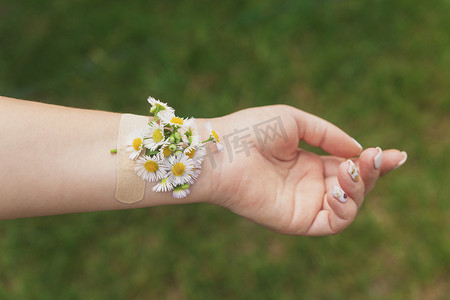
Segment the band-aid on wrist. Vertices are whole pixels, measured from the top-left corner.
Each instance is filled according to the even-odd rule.
[[[137,129],[145,127],[149,121],[148,117],[130,114],[122,114],[120,119],[118,139],[117,142],[117,177],[115,197],[119,202],[131,204],[140,201],[144,198],[146,182],[138,177],[134,169],[134,161],[129,158],[129,152],[127,152],[127,143],[130,132],[132,132]]]
[[[146,117],[129,114],[122,114],[120,121],[117,149],[110,150],[112,154],[117,153],[117,181],[115,198],[119,201],[125,203],[134,203],[143,199],[146,187],[146,182],[157,182],[151,189],[155,192],[172,192],[173,198],[183,198],[190,194],[190,188],[198,178],[201,172],[202,162],[206,154],[205,143],[210,142],[216,144],[219,151],[223,151],[223,147],[217,134],[208,122],[204,124],[209,134],[207,139],[202,141],[195,124],[194,118],[183,118],[176,116],[173,108],[155,98],[149,97],[151,121]]]

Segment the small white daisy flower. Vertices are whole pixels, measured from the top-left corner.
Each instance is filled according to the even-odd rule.
[[[158,100],[150,96],[149,98],[148,96],[148,101],[151,105],[151,107],[150,111],[158,109],[158,114],[159,116],[159,112],[166,111],[168,111],[174,113],[174,109],[172,107],[168,106],[168,104]]]
[[[187,196],[190,192],[189,188],[185,188],[182,186],[176,186],[173,191],[173,197],[176,198],[183,198]]]
[[[159,155],[149,156],[145,155],[137,160],[134,168],[138,176],[145,180],[150,182],[159,180],[167,176],[168,168],[167,164],[164,163],[162,156],[158,154]]]
[[[130,152],[129,157],[130,159],[135,160],[142,152],[144,144],[144,134],[145,130],[141,128],[141,129],[134,130],[129,136],[127,141],[126,152]]]
[[[144,136],[144,146],[152,151],[156,150],[159,146],[163,146],[168,144],[167,139],[164,135],[164,129],[163,125],[157,123],[157,122],[153,121],[149,123],[149,126]]]
[[[170,150],[168,145],[163,145],[165,146],[161,147],[160,152],[160,154],[161,152],[164,158],[168,158],[171,154],[172,156],[173,151]]]
[[[173,126],[183,126],[184,124],[185,119],[181,118],[169,113],[170,114],[163,114],[159,115],[158,113],[158,116],[164,124],[169,124]]]
[[[157,184],[152,188],[153,191],[158,192],[163,192],[172,191],[174,188],[173,184],[168,180],[168,177],[165,177]]]
[[[197,146],[191,146],[187,147],[184,151],[184,154],[194,161],[194,163],[195,167],[199,167],[203,161],[207,153],[205,148],[204,147],[200,145],[195,145]]]
[[[195,165],[194,161],[184,154],[182,152],[181,154],[173,155],[168,158],[167,162],[170,168],[169,170],[169,174],[168,178],[170,182],[171,182],[175,185],[181,185],[190,181],[191,176],[194,172]]]
[[[210,135],[210,137],[215,144],[216,144],[219,151],[222,152],[224,151],[224,147],[221,143],[219,137],[216,132],[212,129],[210,122],[206,122],[205,125],[205,126],[208,131]]]

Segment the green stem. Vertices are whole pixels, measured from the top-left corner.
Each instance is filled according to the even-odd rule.
[[[117,153],[117,149],[111,149],[110,152],[112,154],[116,154]]]
[[[150,156],[153,155],[157,154],[160,152],[158,150],[150,151],[148,148],[146,151],[146,155]]]
[[[213,137],[210,137],[210,138],[206,140],[201,142],[201,143],[205,143],[213,140]]]

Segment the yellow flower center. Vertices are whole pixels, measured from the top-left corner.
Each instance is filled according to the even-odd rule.
[[[170,122],[178,125],[183,125],[183,120],[181,118],[177,117],[173,117]]]
[[[154,131],[152,136],[154,141],[158,143],[159,142],[163,139],[163,135],[161,130],[159,129],[157,129]]]
[[[141,138],[137,138],[134,140],[133,141],[132,145],[133,147],[136,151],[140,151],[141,150],[142,142]]]
[[[176,163],[172,168],[172,173],[176,176],[180,176],[184,174],[185,170],[185,165],[183,163],[179,162],[180,163]]]
[[[190,151],[186,151],[186,155],[190,158],[192,159],[195,154],[196,150],[194,149],[190,149]]]
[[[169,157],[172,153],[172,151],[167,147],[166,146],[163,150],[163,153],[164,157]]]
[[[211,132],[211,133],[215,139],[219,142],[220,142],[220,140],[217,134],[213,129]]]
[[[159,168],[158,164],[154,161],[150,161],[152,160],[145,162],[144,166],[147,171],[150,172],[156,172]]]

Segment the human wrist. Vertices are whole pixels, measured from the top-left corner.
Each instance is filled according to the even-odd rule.
[[[190,202],[200,202],[217,204],[220,200],[221,192],[224,186],[224,182],[221,180],[222,164],[224,152],[218,151],[217,146],[211,143],[205,143],[205,147],[207,153],[202,163],[201,169],[201,173],[196,183],[192,187],[192,200],[185,199]],[[206,140],[209,135],[208,129],[204,126],[209,122],[213,128],[219,128],[219,118],[196,118],[195,123],[198,133],[202,140]],[[219,130],[218,130],[219,134],[223,133]]]
[[[127,114],[122,115],[119,128],[118,151],[114,149],[111,153],[118,154],[116,199],[124,203],[134,203],[143,199],[147,186],[146,182],[157,182],[151,186],[153,192],[164,194],[168,192],[176,199],[181,199],[189,196],[194,185],[202,173],[209,173],[208,178],[213,178],[215,164],[209,164],[207,168],[201,167],[206,156],[211,160],[212,156],[210,145],[212,144],[216,150],[223,151],[223,145],[219,142],[220,138],[209,122],[204,120],[197,121],[193,118],[178,117],[173,108],[157,99],[149,97],[150,109],[150,117],[146,117]],[[207,192],[207,187],[214,188],[218,184],[212,185],[204,181],[199,188],[195,188],[196,196],[192,196],[185,202],[195,202],[193,198],[197,198],[197,201],[207,201],[214,193]],[[159,195],[155,195],[154,200],[158,202]]]

